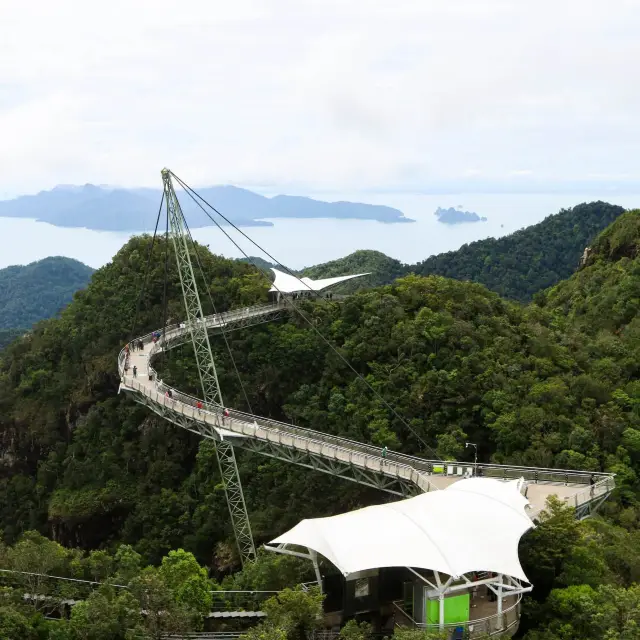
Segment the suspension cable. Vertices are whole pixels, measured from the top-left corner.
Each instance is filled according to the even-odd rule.
[[[389,403],[351,364],[329,340],[319,330],[311,319],[291,300],[285,297],[285,302],[291,305],[312,329],[330,348],[340,359],[366,386],[383,405],[413,434],[424,447],[434,455],[436,459],[440,460],[436,453],[408,423]],[[283,265],[269,253],[246,234],[171,171],[171,174],[191,198],[207,216],[225,235],[251,264],[257,268],[271,284],[267,275],[257,266],[255,262],[221,226],[202,205],[200,200],[273,261],[299,280],[303,284],[313,291],[310,287]],[[281,293],[279,289],[273,284],[277,291]]]
[[[157,216],[153,235],[150,247],[149,248],[146,267],[142,285],[139,291],[134,316],[134,320],[132,329],[131,340],[133,340],[136,336],[136,332],[139,312],[143,293],[146,289],[151,259],[161,214],[164,201],[164,191],[163,191]]]
[[[215,315],[219,315],[205,276],[198,250],[197,244],[194,240],[184,214],[183,221],[189,238],[194,249],[197,264],[209,299]],[[238,380],[247,406],[250,414],[254,413],[247,393],[234,357],[232,351],[223,322],[221,322],[220,326],[223,338],[233,366],[236,376]]]
[[[219,211],[176,175],[172,172],[169,172],[190,196],[195,202],[195,198],[201,201],[223,219],[228,224],[267,256],[275,264],[297,280],[312,293],[319,298],[319,292],[315,290],[306,282],[300,278],[297,274],[281,263],[265,249],[256,242]],[[231,238],[222,228],[218,222],[197,202],[196,203],[208,217],[227,237],[243,254],[246,259],[254,266],[258,268],[253,259],[244,252]]]
[[[166,362],[165,349],[166,343],[165,341],[166,337],[168,297],[167,293],[168,287],[168,273],[169,251],[169,214],[167,210],[166,220],[165,237],[164,273],[163,294],[163,320],[162,337],[163,341],[162,356],[162,365],[164,369]]]

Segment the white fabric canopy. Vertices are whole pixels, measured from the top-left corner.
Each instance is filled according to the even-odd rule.
[[[353,572],[382,567],[409,567],[433,570],[457,577],[473,571],[487,571],[505,574],[528,582],[519,561],[518,546],[521,536],[534,525],[524,511],[528,501],[520,494],[517,483],[481,478],[473,478],[458,481],[445,490],[431,492],[397,502],[369,507],[331,517],[303,520],[291,530],[275,539],[271,544],[290,544],[306,547],[323,555],[346,576]]]
[[[278,291],[282,293],[289,293],[309,291],[319,291],[344,281],[370,274],[365,273],[314,280],[307,277],[299,278],[280,271],[274,268],[271,268],[275,275],[275,279],[270,291]]]

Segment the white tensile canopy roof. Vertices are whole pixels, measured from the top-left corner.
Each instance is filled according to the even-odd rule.
[[[534,525],[524,510],[529,501],[520,494],[518,480],[507,482],[486,478],[471,478],[456,482],[444,490],[434,491],[397,502],[368,507],[332,517],[303,520],[291,530],[275,539],[271,544],[288,544],[306,547],[326,557],[346,576],[354,572],[383,567],[411,567],[437,571],[455,577],[477,571],[501,573],[528,582],[519,561],[518,548],[520,537]]]
[[[317,280],[313,280],[307,277],[299,278],[280,271],[274,268],[271,268],[275,275],[275,279],[270,291],[274,292],[278,291],[281,293],[291,293],[309,291],[320,291],[333,285],[358,277],[369,275],[369,273],[365,273],[328,278]]]

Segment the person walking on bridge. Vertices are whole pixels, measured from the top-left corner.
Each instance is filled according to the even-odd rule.
[[[136,378],[137,378],[137,367],[135,364],[133,367],[133,377]]]
[[[381,457],[384,459],[386,459],[388,450],[386,445],[385,445],[382,450]]]
[[[230,417],[229,410],[226,408],[224,408],[222,415],[222,420],[223,426],[225,423],[225,419]]]

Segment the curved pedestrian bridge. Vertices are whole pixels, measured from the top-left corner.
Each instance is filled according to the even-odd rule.
[[[147,406],[157,414],[183,428],[210,439],[227,441],[238,447],[403,496],[442,489],[463,478],[472,475],[510,480],[523,478],[522,490],[530,502],[530,515],[533,519],[544,507],[548,496],[555,495],[576,508],[577,517],[582,518],[593,512],[615,487],[613,474],[553,469],[437,461],[391,452],[383,456],[382,448],[230,409],[226,417],[221,406],[204,404],[197,398],[170,387],[158,379],[152,364],[155,355],[191,340],[189,327],[182,323],[168,327],[163,337],[160,331],[135,339],[131,344],[139,342],[144,346],[141,350],[124,348],[118,356],[118,367],[121,380],[120,390],[131,393],[135,400]],[[256,306],[208,316],[202,320],[210,332],[230,331],[281,318],[289,309],[285,301],[277,304]]]

